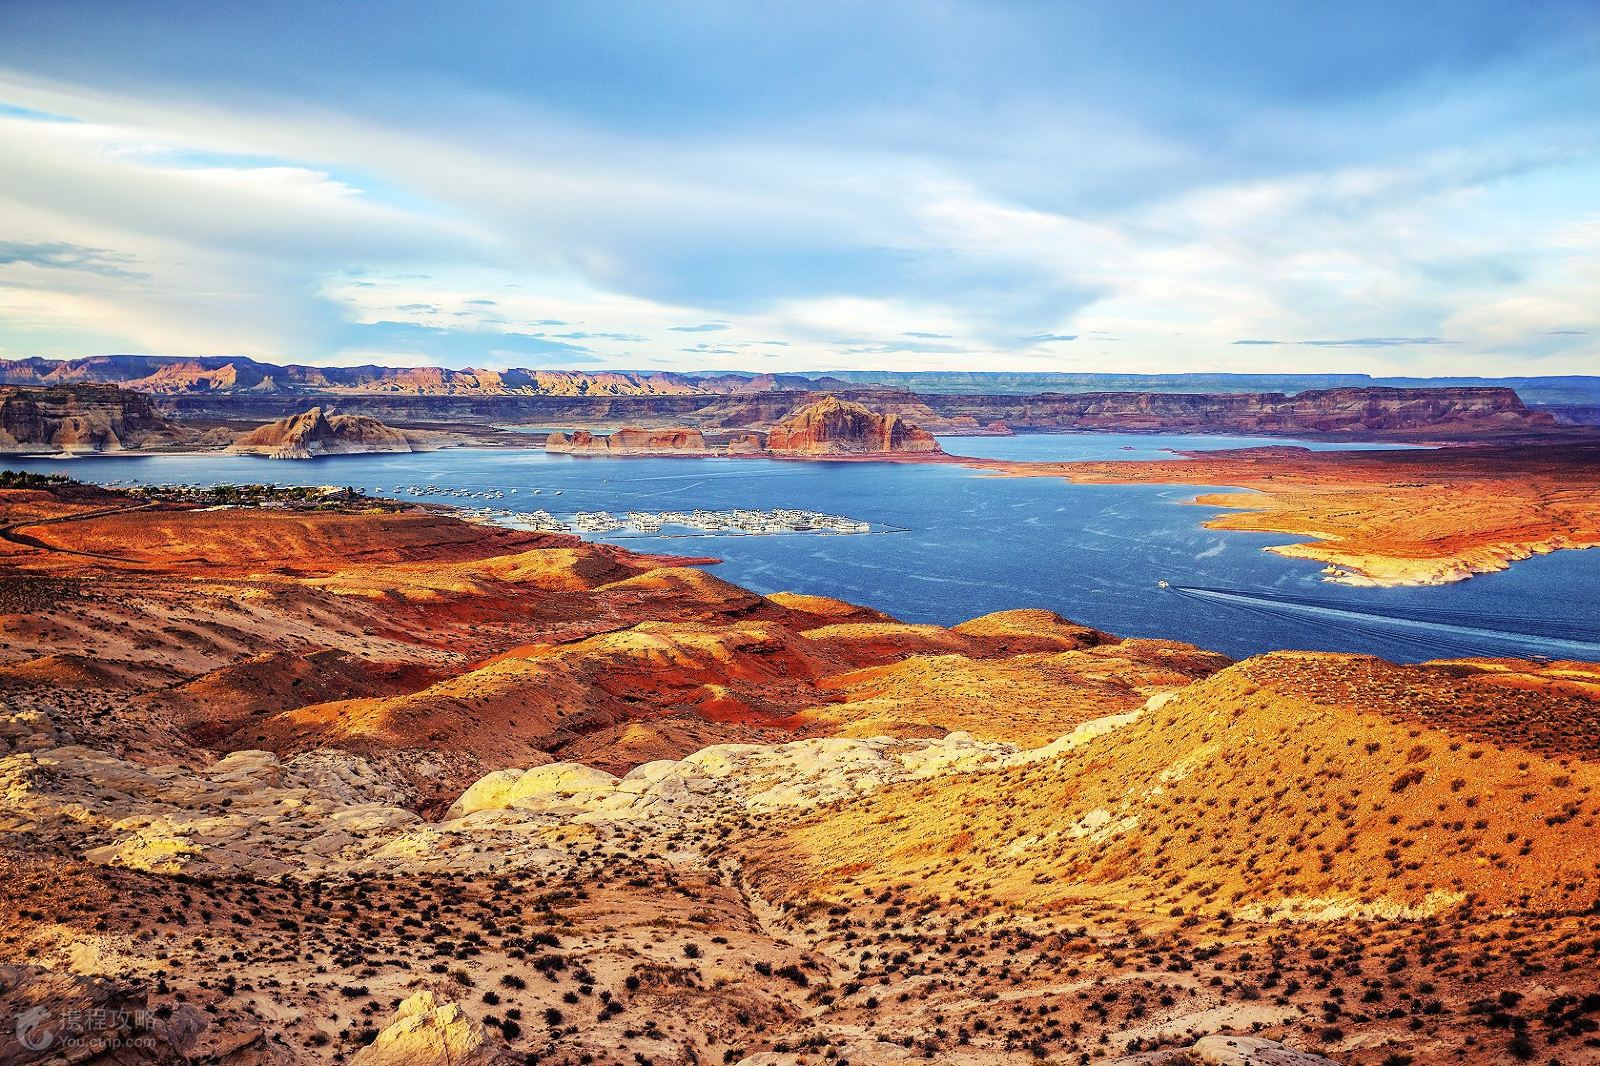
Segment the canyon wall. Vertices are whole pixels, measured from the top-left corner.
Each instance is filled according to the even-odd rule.
[[[157,395],[212,394],[284,395],[289,394],[337,394],[491,396],[650,396],[703,395],[826,388],[833,380],[799,375],[698,374],[512,369],[495,370],[416,367],[275,365],[237,356],[183,358],[133,355],[103,355],[70,360],[26,359],[0,361],[0,383],[40,385],[79,383],[110,383]]]
[[[634,372],[520,369],[493,370],[366,366],[336,367],[266,363],[240,356],[188,357],[105,355],[67,360],[32,358],[0,361],[0,384],[48,385],[76,383],[108,383],[160,395],[283,395],[314,393],[358,393],[380,395],[527,396],[641,396],[748,395],[775,391],[833,393],[892,388],[928,396],[1151,393],[1191,395],[1300,393],[1355,388],[1510,388],[1532,404],[1600,404],[1600,375],[1500,377],[1381,377],[1352,373],[1185,373],[1163,374],[1002,371],[910,371],[866,370],[773,374],[726,372]]]
[[[1165,394],[919,395],[899,388],[842,390],[831,394],[908,420],[933,433],[953,435],[1061,431],[1186,432],[1411,439],[1538,436],[1565,431],[1549,413],[1529,408],[1509,389],[1336,389],[1295,394]],[[693,426],[702,430],[768,428],[820,398],[818,393],[773,391],[738,395],[571,396],[349,395],[340,398],[341,407],[397,424],[451,423],[580,426],[624,425],[640,427]],[[303,408],[304,399],[266,395],[190,394],[161,397],[162,406],[187,419],[280,418]]]
[[[126,449],[160,449],[184,444],[193,434],[159,414],[143,394],[109,385],[73,385],[44,388],[0,387],[0,451],[118,451]]]
[[[1291,396],[1280,393],[1191,394],[1134,392],[1001,396],[957,395],[917,397],[943,418],[965,416],[976,421],[1002,421],[1014,429],[1098,429],[1130,431],[1219,431],[1261,433],[1381,433],[1438,428],[1484,429],[1553,425],[1551,416],[1528,409],[1513,390],[1500,388],[1342,388],[1304,392]]]
[[[689,426],[704,430],[768,429],[829,394],[916,423],[931,433],[955,435],[1083,430],[1344,436],[1407,439],[1498,438],[1584,431],[1560,425],[1549,413],[1529,408],[1510,388],[1465,386],[1419,388],[1345,387],[1296,392],[1048,392],[1032,394],[926,393],[895,386],[857,386],[801,375],[684,374],[522,370],[489,371],[418,368],[277,366],[232,357],[180,360],[135,356],[107,356],[60,362],[35,359],[0,362],[0,382],[53,385],[62,382],[111,382],[154,394],[163,408],[187,419],[277,419],[300,413],[311,397],[338,396],[341,410],[397,424],[453,423],[647,427]]]

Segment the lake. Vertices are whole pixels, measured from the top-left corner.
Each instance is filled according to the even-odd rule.
[[[416,454],[344,456],[295,462],[217,455],[0,460],[4,467],[59,473],[94,482],[340,484],[406,499],[396,486],[435,484],[476,491],[519,488],[493,505],[513,510],[588,511],[799,508],[830,512],[905,531],[860,535],[801,534],[675,538],[617,532],[593,536],[640,550],[721,557],[711,572],[759,592],[792,591],[832,596],[878,608],[907,621],[949,624],[995,610],[1038,606],[1119,635],[1171,638],[1242,656],[1280,648],[1365,652],[1400,661],[1463,655],[1538,655],[1600,659],[1600,625],[1571,590],[1597,587],[1600,551],[1566,551],[1516,564],[1509,570],[1438,588],[1357,589],[1322,582],[1318,564],[1265,553],[1263,546],[1294,541],[1288,535],[1209,531],[1201,523],[1217,510],[1187,504],[1195,495],[1227,486],[1080,485],[1053,478],[1001,478],[953,465],[710,458],[602,458],[547,454],[541,450],[458,449]],[[1171,457],[1169,450],[1241,447],[1242,439],[1173,435],[1061,434],[944,440],[949,451],[995,458],[1090,459]],[[1161,582],[1215,592],[1157,588]]]

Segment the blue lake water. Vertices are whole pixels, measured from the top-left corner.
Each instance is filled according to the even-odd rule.
[[[1323,582],[1317,564],[1262,552],[1296,537],[1206,530],[1201,523],[1217,510],[1187,504],[1197,494],[1226,486],[1079,485],[1053,478],[1001,478],[953,465],[809,462],[713,458],[610,459],[546,454],[540,450],[459,449],[408,455],[346,456],[299,462],[216,455],[82,458],[67,460],[5,458],[1,465],[102,482],[340,484],[406,499],[395,487],[430,483],[475,491],[520,488],[493,506],[522,511],[669,510],[794,507],[841,514],[906,532],[840,536],[809,534],[676,538],[621,533],[598,536],[639,550],[721,557],[711,572],[760,592],[791,590],[865,603],[909,621],[949,624],[995,610],[1038,606],[1119,635],[1178,639],[1239,656],[1280,648],[1367,652],[1396,660],[1511,654],[1600,659],[1600,623],[1575,590],[1595,588],[1600,577],[1600,550],[1559,552],[1449,586],[1393,589],[1352,588]],[[944,443],[953,451],[1005,458],[1069,458],[1153,457],[1170,448],[1240,447],[1240,438],[1094,434],[952,439]],[[1160,579],[1179,587],[1222,590],[1202,593],[1157,588]]]

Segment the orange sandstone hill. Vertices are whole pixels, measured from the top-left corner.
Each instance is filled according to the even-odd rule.
[[[840,1021],[870,1017],[872,1005],[895,1002],[900,1031],[951,1034],[934,1051],[956,1054],[995,1035],[1036,1056],[1076,1062],[1087,1049],[1120,1063],[1312,1063],[1276,1045],[1372,1066],[1409,1062],[1595,1062],[1600,1044],[1600,755],[1592,741],[1600,709],[1600,668],[1596,664],[1480,662],[1398,666],[1359,656],[1278,653],[1248,660],[1188,686],[1059,754],[993,770],[895,784],[735,843],[750,892],[792,917],[791,930],[850,970]],[[1230,1048],[1172,1048],[1221,1024],[1235,1033]]]
[[[1465,906],[1581,912],[1600,900],[1600,755],[1586,738],[1600,723],[1600,668],[1590,664],[1453,663],[1398,666],[1368,657],[1284,651],[1250,659],[1177,692],[1066,757],[998,773],[886,790],[848,814],[815,818],[784,836],[763,868],[791,886],[810,884],[825,895],[912,879],[916,896],[977,895],[1033,911],[1106,901],[1147,914],[1230,914],[1285,922],[1363,915],[1383,919],[1430,916]]]
[[[264,455],[276,459],[307,459],[324,455],[381,452],[409,452],[414,450],[411,439],[403,432],[367,416],[338,414],[317,405],[302,413],[267,424],[239,436],[230,447],[233,451]]]
[[[265,748],[286,754],[327,747],[362,753],[409,779],[419,751],[431,752],[432,771],[414,784],[427,797],[463,787],[478,773],[582,751],[587,760],[615,770],[722,741],[872,734],[927,736],[962,730],[991,739],[1044,742],[1099,714],[1135,707],[1149,696],[1222,667],[1226,659],[1185,645],[1120,639],[1065,622],[1049,612],[1012,612],[951,629],[901,624],[869,610],[814,597],[758,596],[697,569],[556,535],[517,533],[427,513],[370,514],[145,507],[111,492],[80,501],[33,491],[0,493],[15,500],[0,516],[27,540],[0,543],[0,563],[28,617],[3,617],[17,684],[41,676],[30,663],[49,655],[81,655],[158,682],[147,691],[123,694],[151,720],[211,749]],[[139,597],[137,608],[86,596],[107,578]],[[991,692],[1006,714],[984,706]]]

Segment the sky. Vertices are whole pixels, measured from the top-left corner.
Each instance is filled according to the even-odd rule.
[[[1592,0],[1077,2],[653,2],[458,0],[450,3],[192,0],[3,0],[0,4],[0,358],[104,354],[243,355],[274,362],[612,369],[1366,372],[1493,375],[1600,373],[1600,4]]]

